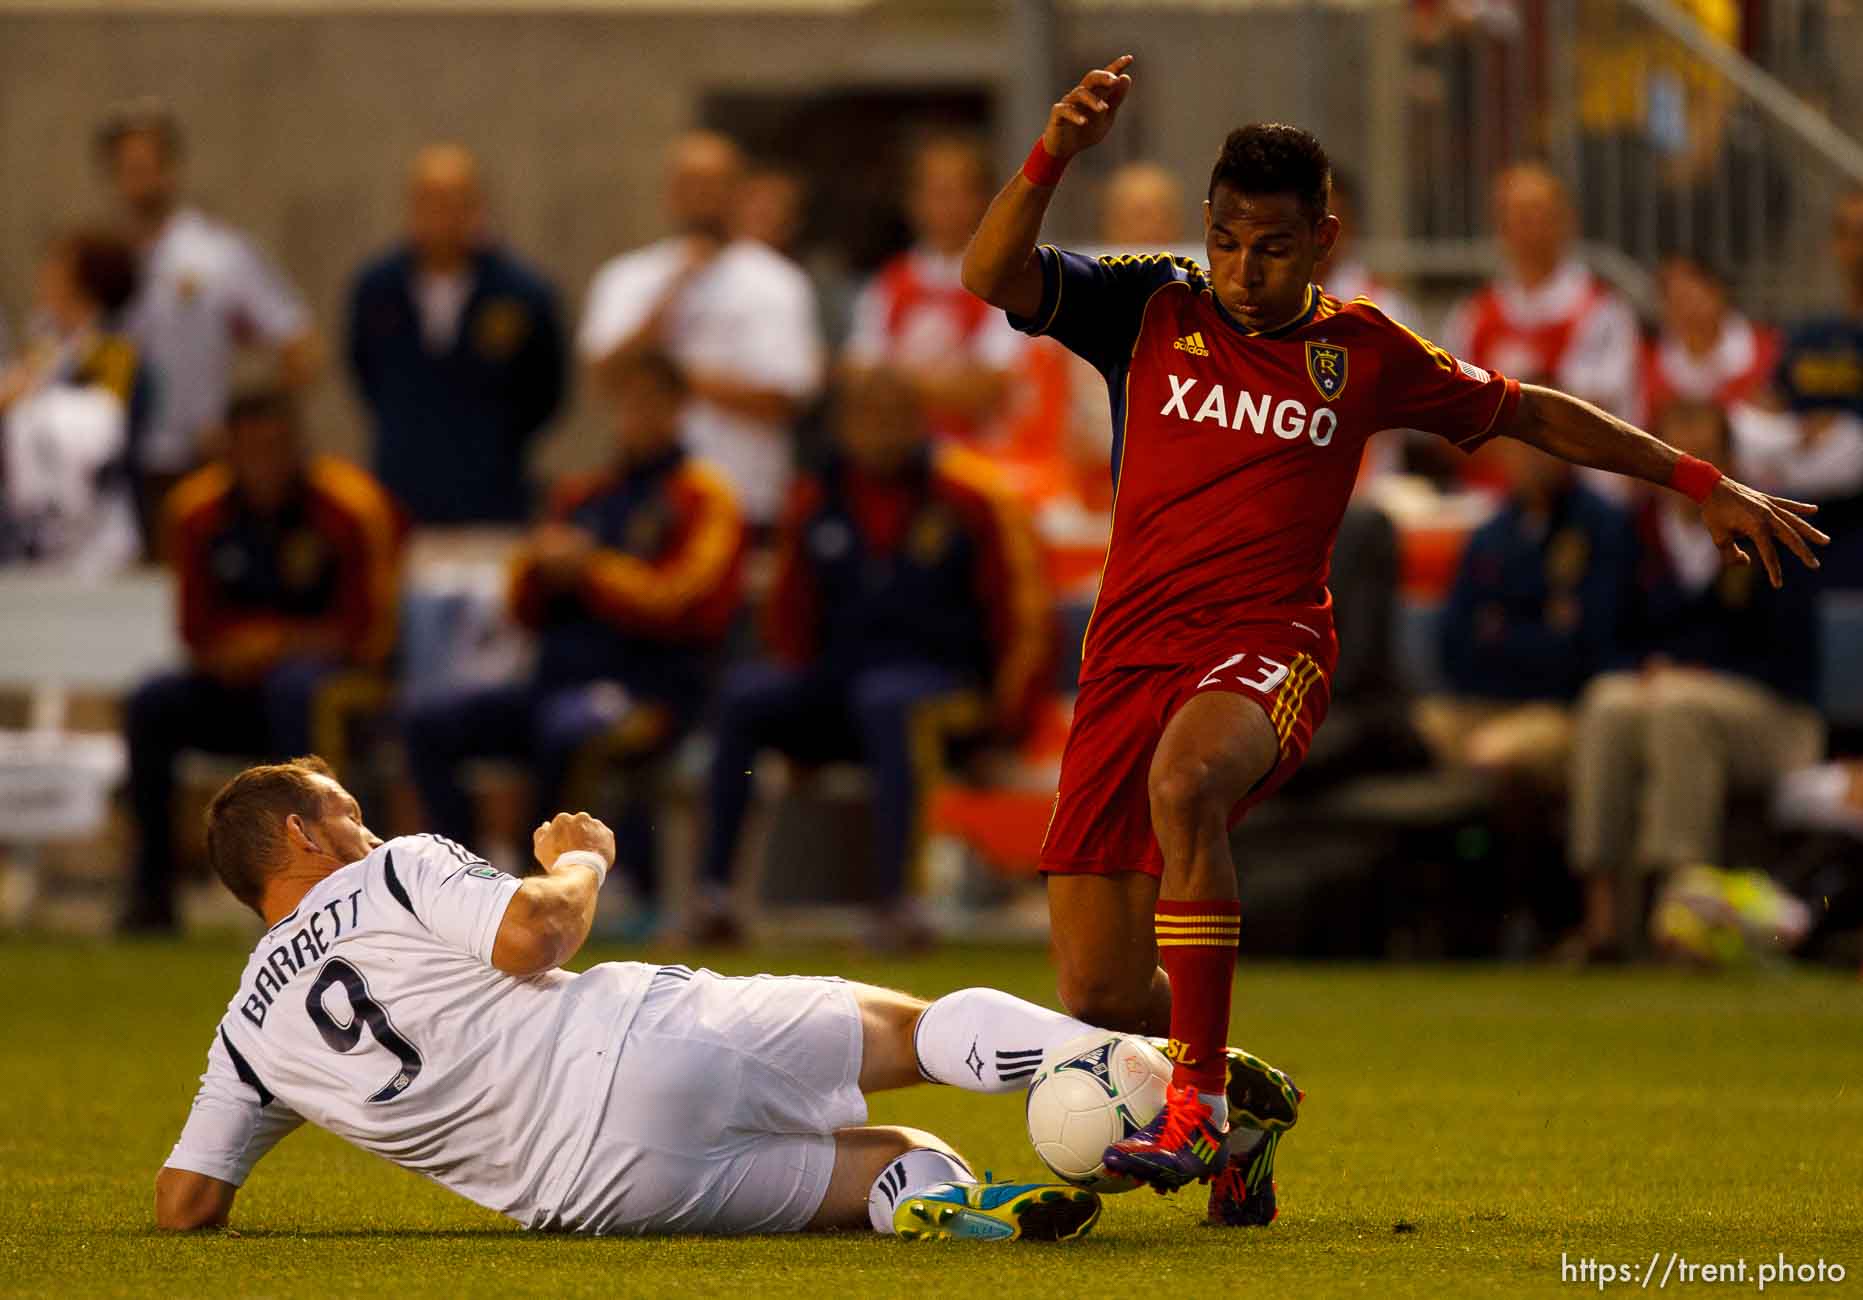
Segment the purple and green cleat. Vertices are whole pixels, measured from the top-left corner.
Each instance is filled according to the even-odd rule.
[[[1130,1136],[1106,1147],[1101,1161],[1106,1171],[1149,1186],[1161,1193],[1172,1192],[1194,1181],[1211,1179],[1225,1166],[1228,1132],[1214,1122],[1211,1107],[1201,1100],[1194,1086],[1167,1086],[1165,1106],[1149,1124]]]

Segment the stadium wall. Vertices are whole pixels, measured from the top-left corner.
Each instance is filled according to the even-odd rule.
[[[252,232],[306,292],[334,356],[311,407],[319,439],[334,452],[361,454],[365,437],[340,364],[344,297],[352,271],[400,230],[402,169],[416,147],[435,138],[462,139],[484,157],[497,225],[522,252],[544,265],[576,312],[592,271],[610,254],[658,235],[658,159],[665,139],[697,120],[707,91],[855,86],[988,86],[1001,106],[1029,63],[1007,38],[1007,7],[964,5],[756,12],[715,8],[702,12],[355,12],[314,7],[241,14],[0,3],[0,304],[17,336],[42,241],[61,225],[108,211],[88,141],[104,106],[132,95],[159,94],[177,107],[191,135],[191,192],[204,206]],[[1069,76],[1090,61],[1132,49],[1146,78],[1118,156],[1149,155],[1181,171],[1197,191],[1225,127],[1255,117],[1295,117],[1318,129],[1341,157],[1360,161],[1377,146],[1380,165],[1358,164],[1375,191],[1401,161],[1371,101],[1401,30],[1401,10],[1271,7],[1246,13],[1139,6],[1063,13],[1056,60]],[[601,453],[602,425],[582,398],[545,466],[582,465]],[[1057,234],[1090,234],[1092,185],[1075,182],[1056,214]],[[1018,159],[1038,123],[1002,122],[1001,148]]]

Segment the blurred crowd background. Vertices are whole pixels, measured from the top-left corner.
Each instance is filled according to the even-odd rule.
[[[1329,718],[1299,779],[1237,833],[1252,952],[1326,956],[1857,961],[1863,906],[1863,540],[1863,114],[1840,74],[1863,53],[1863,16],[1833,0],[1459,0],[1334,4],[844,0],[501,5],[0,6],[0,906],[7,924],[156,934],[233,919],[200,867],[197,809],[239,763],[315,750],[332,760],[381,833],[433,830],[521,871],[539,813],[585,806],[617,826],[622,856],[601,919],[611,936],[731,941],[823,929],[890,951],[957,937],[1040,933],[1039,848],[1112,507],[1108,400],[1096,373],[963,292],[956,266],[981,211],[1080,70],[1131,50],[1138,87],[1112,139],[1069,171],[1045,236],[1078,248],[1202,256],[1200,202],[1222,134],[1248,119],[1299,121],[1333,152],[1345,239],[1319,276],[1329,293],[1364,296],[1469,361],[1581,395],[1768,490],[1817,502],[1834,541],[1816,574],[1789,565],[1783,591],[1722,559],[1681,498],[1567,468],[1505,439],[1466,463],[1399,429],[1374,440],[1334,563],[1342,654]]]

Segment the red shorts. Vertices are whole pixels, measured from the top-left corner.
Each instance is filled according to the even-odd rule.
[[[1110,874],[1135,871],[1159,877],[1164,863],[1151,826],[1148,780],[1154,752],[1170,719],[1189,697],[1204,691],[1227,691],[1254,700],[1268,716],[1280,740],[1280,759],[1266,778],[1231,810],[1230,826],[1279,789],[1299,767],[1330,703],[1329,679],[1337,658],[1336,639],[1284,624],[1239,629],[1232,652],[1180,668],[1135,668],[1116,670],[1081,685],[1062,760],[1056,802],[1040,856],[1041,871],[1062,874]]]

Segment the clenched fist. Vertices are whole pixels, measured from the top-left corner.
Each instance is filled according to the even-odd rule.
[[[585,812],[569,813],[565,812],[538,826],[533,835],[533,847],[538,863],[547,869],[564,853],[580,850],[596,852],[612,868],[616,851],[614,833],[601,821]]]

